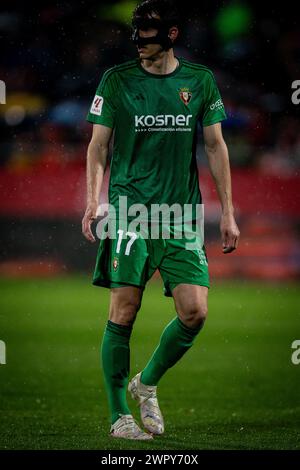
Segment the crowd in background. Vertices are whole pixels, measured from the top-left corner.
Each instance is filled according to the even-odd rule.
[[[37,6],[30,2],[22,4],[13,2],[0,10],[0,79],[6,83],[7,98],[5,104],[0,106],[0,166],[14,171],[23,171],[35,167],[62,169],[68,165],[84,165],[86,148],[91,134],[91,125],[84,120],[102,74],[107,68],[138,56],[131,41],[130,16],[136,1],[120,1],[44,2]],[[258,168],[261,172],[277,174],[295,174],[300,166],[300,120],[298,116],[300,107],[291,102],[292,82],[300,78],[300,33],[295,15],[287,11],[284,16],[278,8],[256,2],[239,2],[234,0],[227,2],[206,1],[193,5],[190,1],[178,2],[183,21],[175,54],[205,65],[213,70],[223,98],[228,117],[223,126],[233,166]],[[200,165],[205,163],[199,126],[198,160]]]

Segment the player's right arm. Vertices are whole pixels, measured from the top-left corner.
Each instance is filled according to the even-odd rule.
[[[93,129],[92,138],[88,147],[87,158],[87,207],[82,222],[82,232],[88,241],[95,242],[95,238],[91,230],[91,223],[96,217],[96,213],[99,202],[99,197],[106,165],[110,141],[115,124],[115,119],[119,86],[113,69],[108,69],[103,75],[95,95],[86,119],[93,124]]]
[[[96,217],[97,208],[99,203],[99,195],[101,190],[107,159],[109,148],[109,143],[112,135],[113,129],[109,127],[99,124],[93,124],[93,130],[92,137],[87,150],[87,164],[86,168],[87,180],[87,204],[85,213],[82,222],[82,232],[86,239],[92,242],[96,241],[91,229],[91,223]]]

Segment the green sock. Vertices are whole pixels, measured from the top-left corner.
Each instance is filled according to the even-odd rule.
[[[146,385],[156,385],[165,372],[177,362],[192,345],[194,339],[203,326],[204,322],[197,328],[192,329],[183,324],[183,322],[177,317],[167,325],[162,334],[159,344],[145,368],[142,372],[141,378],[141,382]]]
[[[111,413],[112,425],[120,416],[120,414],[131,414],[127,404],[126,395],[129,374],[130,362],[130,353],[129,342],[132,328],[114,323],[109,320],[104,333],[101,348],[101,353],[103,370],[106,388],[107,389],[109,405]]]

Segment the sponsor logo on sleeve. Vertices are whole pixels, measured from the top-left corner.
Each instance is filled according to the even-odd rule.
[[[216,102],[210,105],[210,109],[213,110],[219,110],[223,108],[224,107],[223,103],[221,99],[218,99]]]
[[[103,96],[95,95],[90,111],[92,115],[93,114],[99,116],[100,116],[102,112],[102,108],[104,100]]]

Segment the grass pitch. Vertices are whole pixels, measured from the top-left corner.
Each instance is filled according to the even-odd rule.
[[[159,400],[165,419],[166,433],[149,443],[116,440],[108,437],[109,421],[106,397],[100,368],[99,345],[107,317],[109,291],[91,286],[89,277],[67,277],[49,280],[0,280],[0,340],[5,341],[7,350],[7,365],[0,365],[0,445],[1,449],[207,449],[300,449],[300,366],[291,364],[292,341],[300,338],[300,318],[299,293],[297,284],[266,285],[246,282],[216,284],[210,290],[208,320],[196,343],[180,362],[163,377],[159,386]],[[155,281],[148,285],[131,340],[131,376],[142,369],[156,345],[163,327],[174,317],[173,301],[162,296],[162,285]],[[134,416],[139,420],[139,414],[135,403],[128,397]]]

